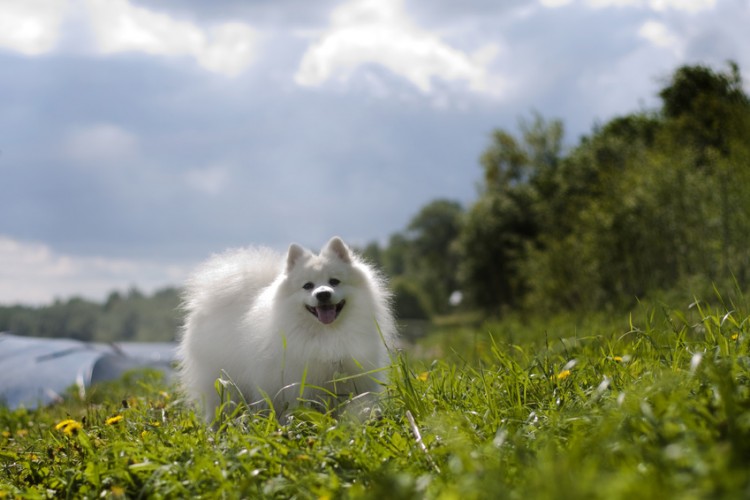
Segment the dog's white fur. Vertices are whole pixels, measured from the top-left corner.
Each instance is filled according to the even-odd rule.
[[[390,294],[381,275],[349,249],[339,237],[331,238],[318,256],[293,243],[285,257],[265,248],[251,248],[229,251],[215,256],[199,267],[186,284],[183,305],[187,313],[180,346],[182,385],[189,396],[203,406],[207,422],[212,421],[221,402],[215,387],[217,378],[229,379],[251,406],[266,407],[264,400],[269,398],[278,414],[305,401],[327,399],[324,395],[331,393],[342,396],[378,391],[396,334],[396,327],[390,308]],[[333,303],[343,308],[331,323]]]

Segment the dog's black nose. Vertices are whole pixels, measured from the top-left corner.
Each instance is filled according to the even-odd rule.
[[[315,296],[319,302],[326,302],[330,301],[331,297],[331,292],[329,291],[320,291],[315,294]]]

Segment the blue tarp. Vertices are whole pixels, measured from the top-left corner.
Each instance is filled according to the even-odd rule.
[[[173,375],[172,366],[176,358],[176,343],[122,343],[112,344],[84,342],[72,339],[57,339],[22,337],[6,333],[0,333],[0,403],[13,408],[21,406],[32,408],[58,401],[69,387],[76,385],[81,392],[96,382],[117,379],[128,370],[144,367],[159,369],[169,378]]]

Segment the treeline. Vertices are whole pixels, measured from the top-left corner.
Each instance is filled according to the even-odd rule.
[[[371,243],[361,251],[391,278],[399,318],[425,319],[454,311],[456,307],[496,315],[508,310],[580,310],[627,306],[650,294],[702,285],[706,291],[714,283],[734,282],[745,290],[750,276],[750,100],[743,89],[739,68],[732,62],[724,72],[704,66],[687,66],[676,69],[659,93],[661,107],[618,117],[596,128],[572,147],[564,148],[564,123],[537,115],[520,122],[519,131],[495,130],[479,160],[483,174],[477,200],[467,208],[451,200],[435,200],[422,208],[403,231],[392,235],[386,245]],[[126,294],[112,293],[103,305],[76,298],[44,307],[0,307],[0,330],[28,336],[75,337],[84,340],[173,340],[181,322],[177,289],[164,289],[147,298],[135,289]]]
[[[73,298],[66,301],[57,301],[52,305],[40,307],[19,306],[0,307],[0,332],[6,331],[18,335],[40,337],[57,337],[74,338],[85,341],[171,341],[176,338],[178,327],[181,322],[181,314],[179,310],[179,291],[174,288],[166,288],[148,296],[135,289],[131,289],[127,294],[112,292],[103,304],[79,298]]]
[[[649,294],[698,283],[736,281],[743,289],[750,275],[750,101],[743,89],[739,68],[731,62],[724,72],[700,65],[679,67],[659,93],[661,108],[618,117],[596,128],[570,149],[563,147],[564,123],[537,115],[521,121],[518,133],[496,129],[480,159],[483,174],[477,201],[465,210],[457,203],[439,199],[421,209],[404,231],[393,235],[384,248],[373,242],[364,253],[392,276],[401,317],[422,317],[451,311],[450,298],[462,292],[465,306],[494,314],[517,308],[549,311],[559,309],[585,309],[626,305]]]

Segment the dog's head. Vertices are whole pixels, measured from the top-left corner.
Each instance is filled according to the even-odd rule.
[[[351,300],[353,288],[358,280],[356,270],[353,266],[353,258],[350,250],[340,238],[334,237],[328,242],[318,256],[296,244],[290,246],[287,257],[286,272],[287,287],[291,294],[300,298],[306,313],[324,325],[330,325],[337,321],[347,306],[347,300]]]

